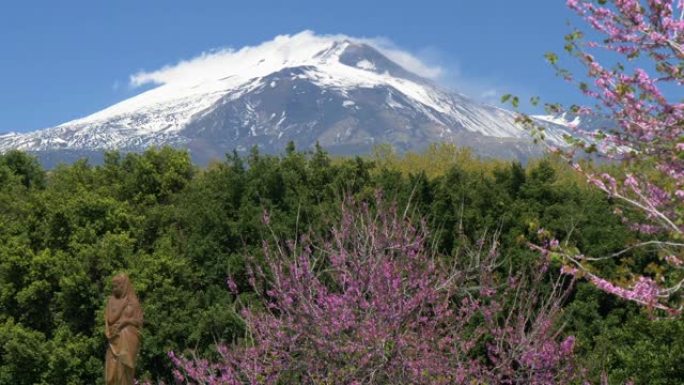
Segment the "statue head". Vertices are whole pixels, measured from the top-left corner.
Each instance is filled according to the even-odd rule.
[[[112,280],[112,293],[116,298],[120,298],[125,297],[130,290],[131,290],[130,285],[130,280],[126,274],[121,273],[116,275]]]

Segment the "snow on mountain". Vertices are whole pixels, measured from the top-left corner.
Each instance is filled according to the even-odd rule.
[[[298,34],[279,36],[258,46],[214,52],[155,71],[139,73],[131,77],[132,85],[155,84],[159,86],[89,116],[46,129],[24,134],[0,134],[0,151],[16,148],[33,152],[71,150],[95,151],[108,149],[139,150],[155,145],[168,144],[219,156],[235,148],[243,149],[252,145],[274,150],[290,139],[302,147],[307,147],[318,141],[325,146],[337,146],[345,152],[358,152],[373,144],[388,142],[404,148],[415,148],[439,140],[480,147],[514,146],[524,152],[531,151],[528,134],[514,123],[514,113],[494,107],[479,104],[462,95],[441,89],[430,79],[439,73],[439,69],[427,66],[404,52],[385,47],[373,40],[352,38],[340,35],[322,36],[306,31]],[[565,124],[541,117],[553,125],[546,135],[553,141],[562,144]]]
[[[7,133],[0,133],[0,139],[4,138],[8,138],[13,137],[19,134],[15,133],[16,132],[9,132]]]
[[[531,116],[540,121],[546,122],[561,126],[572,127],[577,127],[580,123],[580,116],[574,116],[571,121],[567,115],[568,114],[562,114],[558,115],[537,115]]]

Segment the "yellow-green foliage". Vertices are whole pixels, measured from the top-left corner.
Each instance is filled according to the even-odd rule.
[[[423,172],[430,179],[444,175],[455,166],[466,172],[478,173],[485,176],[492,176],[495,170],[501,170],[509,167],[511,161],[506,160],[478,157],[469,147],[460,147],[451,143],[434,143],[422,152],[408,152],[401,154],[397,153],[389,143],[375,146],[369,158],[375,163],[376,171],[386,169],[400,172],[405,176]],[[535,168],[541,161],[549,163],[556,173],[556,183],[563,185],[570,183],[575,183],[586,187],[585,179],[568,165],[566,161],[556,156],[544,156],[546,157],[531,160],[526,164],[527,169]]]
[[[470,148],[459,147],[449,143],[434,143],[421,153],[407,152],[399,155],[390,145],[380,145],[375,147],[369,158],[376,163],[376,169],[386,169],[398,171],[404,175],[415,174],[423,172],[430,178],[442,176],[456,164],[463,170],[469,172],[476,171],[491,175],[493,170],[506,164],[506,161],[478,158]]]

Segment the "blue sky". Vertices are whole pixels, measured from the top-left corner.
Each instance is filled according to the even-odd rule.
[[[130,86],[130,76],[141,71],[152,71],[214,49],[255,45],[279,35],[311,30],[321,34],[343,34],[356,37],[385,38],[429,64],[443,69],[442,83],[477,98],[494,102],[501,93],[510,92],[525,96],[538,95],[550,101],[569,102],[577,93],[555,75],[543,59],[543,54],[551,50],[560,51],[569,28],[566,24],[573,16],[561,0],[447,0],[395,1],[373,0],[319,1],[136,0],[94,1],[10,0],[3,3],[0,15],[0,132],[13,131],[23,132],[53,126],[94,112],[142,91]]]

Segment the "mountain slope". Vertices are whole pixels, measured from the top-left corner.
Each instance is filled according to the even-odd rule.
[[[516,125],[512,112],[477,103],[460,94],[445,91],[426,78],[391,59],[392,54],[361,40],[334,36],[317,36],[308,31],[291,36],[281,36],[257,46],[205,55],[193,61],[181,63],[172,69],[132,77],[135,84],[154,82],[160,86],[86,117],[51,128],[24,134],[7,134],[0,136],[0,151],[16,148],[59,159],[60,154],[90,153],[111,149],[138,151],[148,147],[166,144],[190,149],[195,159],[202,162],[235,149],[243,151],[255,145],[267,152],[279,152],[290,139],[300,148],[309,148],[317,142],[335,153],[363,153],[377,143],[389,143],[400,149],[419,149],[432,142],[445,141],[470,146],[481,155],[525,158],[539,152],[525,131]],[[563,126],[552,124],[547,133],[551,141],[561,144],[563,135],[568,133]]]

